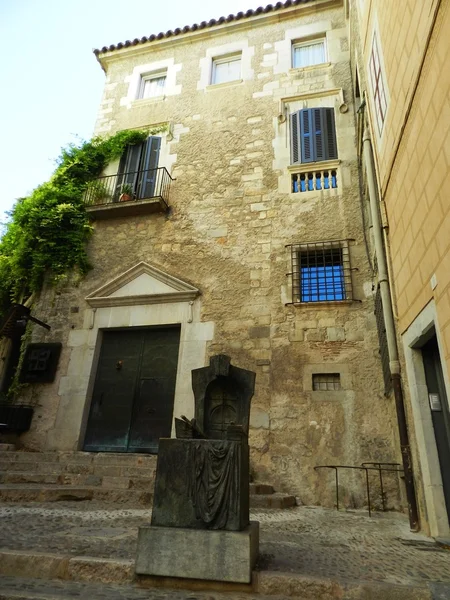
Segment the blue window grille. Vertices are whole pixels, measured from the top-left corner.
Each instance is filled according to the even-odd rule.
[[[292,277],[293,303],[332,302],[338,302],[352,299],[351,272],[348,244],[346,240],[309,243],[291,245],[292,270],[290,274]]]

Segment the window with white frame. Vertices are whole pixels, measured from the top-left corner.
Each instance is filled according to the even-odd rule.
[[[241,53],[230,56],[220,57],[213,59],[211,84],[217,84],[240,80],[241,78]]]
[[[379,134],[381,135],[383,129],[387,108],[387,104],[384,80],[379,53],[377,39],[374,35],[373,40],[369,66],[373,95],[373,99],[375,107],[375,111]]]
[[[325,38],[321,38],[319,39],[311,40],[304,42],[294,42],[292,46],[292,62],[293,68],[302,68],[325,63],[327,60]]]
[[[141,78],[137,98],[140,99],[151,98],[161,96],[164,94],[166,83],[166,78],[167,74],[166,71],[161,71],[161,72],[142,75]]]

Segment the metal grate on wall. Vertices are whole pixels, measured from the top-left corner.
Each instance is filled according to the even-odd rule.
[[[353,300],[352,291],[351,269],[348,240],[335,240],[332,241],[288,245],[291,252],[291,264],[292,270],[289,274],[292,279],[292,303],[333,302],[348,301]]]
[[[341,389],[340,377],[340,373],[326,373],[322,374],[312,374],[312,386],[314,391],[335,391]]]
[[[385,323],[383,313],[383,308],[380,287],[378,286],[375,298],[375,311],[374,311],[376,319],[379,343],[380,351],[380,355],[382,366],[385,389],[385,394],[388,395],[392,390],[392,383],[389,362],[389,357],[386,332]]]

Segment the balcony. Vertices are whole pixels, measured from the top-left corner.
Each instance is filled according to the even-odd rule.
[[[300,193],[313,192],[330,193],[333,195],[338,194],[338,190],[340,179],[339,166],[340,160],[331,160],[329,161],[323,161],[312,163],[299,164],[288,166],[291,178],[291,193]]]
[[[160,212],[167,212],[169,208],[168,200],[172,178],[164,166],[156,169],[127,172],[123,172],[113,175],[101,177],[89,183],[84,196],[84,200],[88,214],[95,219],[105,219],[139,215]]]

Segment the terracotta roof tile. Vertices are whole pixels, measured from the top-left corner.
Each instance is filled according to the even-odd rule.
[[[135,46],[141,44],[175,36],[194,31],[200,30],[222,24],[247,18],[261,14],[280,10],[301,4],[312,2],[315,0],[287,0],[284,2],[278,2],[275,4],[269,4],[266,6],[248,10],[245,12],[239,12],[235,15],[231,14],[226,17],[223,16],[217,19],[213,19],[189,26],[187,25],[182,28],[178,28],[155,34],[121,42],[108,46],[104,46],[100,49],[95,49],[94,54],[98,56],[103,53],[118,50],[125,47]]]

